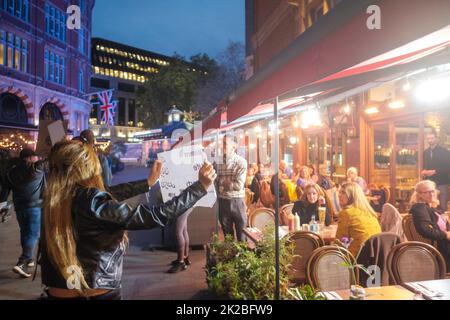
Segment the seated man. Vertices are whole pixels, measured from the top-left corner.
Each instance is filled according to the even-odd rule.
[[[415,192],[412,197],[414,203],[410,210],[416,230],[420,235],[426,238],[437,242],[437,248],[443,256],[446,262],[448,273],[450,270],[450,225],[445,215],[441,215],[436,209],[432,207],[436,197],[436,187],[435,183],[429,180],[425,180],[418,183],[415,188]]]

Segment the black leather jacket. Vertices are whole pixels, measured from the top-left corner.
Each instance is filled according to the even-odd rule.
[[[110,193],[102,191],[80,187],[76,192],[72,207],[73,225],[76,234],[77,256],[83,269],[86,281],[91,289],[116,289],[121,287],[123,257],[125,249],[124,236],[125,230],[151,229],[157,226],[164,226],[190,208],[207,193],[199,181],[185,189],[180,195],[165,203],[161,203],[155,206],[140,205],[132,207],[125,203],[118,202],[149,191],[145,180],[137,182],[118,185],[110,188]],[[66,281],[53,266],[46,253],[44,233],[42,231],[41,244],[41,260],[42,282],[48,287],[62,288],[67,289]]]
[[[8,171],[6,179],[5,192],[3,192],[3,199],[0,200],[5,202],[11,189],[13,192],[13,202],[16,211],[36,207],[41,207],[45,185],[44,162],[37,162],[33,164],[28,164],[23,161],[21,161]]]

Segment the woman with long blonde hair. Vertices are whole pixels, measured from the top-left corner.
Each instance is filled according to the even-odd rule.
[[[42,280],[50,299],[83,299],[87,297],[93,299],[120,299],[121,280],[123,256],[126,246],[126,230],[149,229],[158,226],[164,226],[177,218],[204,196],[208,187],[212,184],[216,176],[215,172],[210,164],[204,164],[199,173],[199,180],[185,190],[178,196],[163,204],[150,207],[144,204],[133,207],[125,203],[117,202],[146,192],[153,188],[160,175],[161,163],[157,161],[149,174],[147,180],[124,184],[111,188],[109,193],[105,191],[101,174],[101,166],[96,153],[90,145],[77,141],[62,141],[52,148],[49,158],[50,173],[44,198],[43,219],[43,236],[41,240],[42,260],[41,258]]]
[[[360,186],[354,182],[348,182],[343,184],[339,191],[339,200],[340,204],[343,209],[339,214],[338,223],[338,227],[336,237],[339,240],[344,237],[351,239],[353,239],[349,247],[349,251],[356,256],[360,248],[368,238],[377,233],[381,233],[381,228],[379,223],[377,214],[370,205]]]

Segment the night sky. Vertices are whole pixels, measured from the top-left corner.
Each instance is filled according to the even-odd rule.
[[[171,56],[175,52],[187,58],[198,53],[205,53],[214,58],[225,48],[230,40],[244,43],[245,33],[245,0],[96,0],[93,15],[93,37],[99,37],[159,53]]]

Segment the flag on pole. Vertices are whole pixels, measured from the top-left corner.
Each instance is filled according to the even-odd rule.
[[[106,127],[113,126],[114,126],[114,122],[115,110],[117,105],[117,101],[113,101],[112,98],[112,90],[105,90],[107,91],[103,91],[96,93],[96,94],[100,102],[99,105],[100,105],[100,109],[102,113],[102,117],[101,121],[106,123]]]

